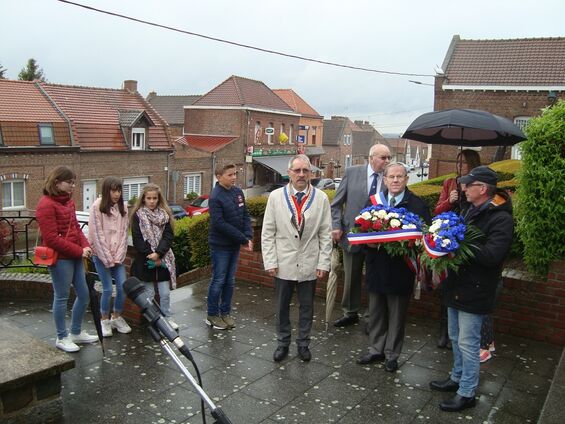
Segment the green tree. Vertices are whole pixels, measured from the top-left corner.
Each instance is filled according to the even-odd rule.
[[[552,261],[562,259],[565,254],[565,137],[565,101],[560,101],[553,107],[544,109],[540,117],[531,119],[526,130],[527,140],[521,144],[523,165],[522,172],[518,174],[519,184],[516,194],[516,206],[515,211],[518,233],[524,245],[524,259],[529,271],[545,277]]]
[[[5,72],[6,74],[7,69],[5,68],[0,64],[0,79],[6,79]]]
[[[18,75],[18,79],[24,81],[32,81],[37,80],[42,81],[46,81],[43,69],[38,66],[36,60],[31,57],[28,61],[26,66],[22,69]]]

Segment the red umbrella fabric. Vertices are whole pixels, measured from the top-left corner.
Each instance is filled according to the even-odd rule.
[[[415,119],[405,132],[402,137],[431,144],[438,144],[455,145],[468,147],[491,146],[509,146],[526,139],[525,135],[514,123],[507,119],[482,110],[466,109],[447,109],[424,114]]]

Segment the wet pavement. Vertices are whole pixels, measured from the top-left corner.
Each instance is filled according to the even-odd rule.
[[[436,322],[410,318],[397,373],[386,373],[380,364],[360,367],[355,360],[366,351],[367,342],[362,323],[346,329],[331,328],[326,333],[324,320],[325,306],[322,299],[317,299],[311,346],[313,358],[309,364],[298,360],[294,343],[288,358],[281,363],[273,362],[272,355],[276,347],[274,289],[238,282],[233,303],[237,327],[230,331],[211,330],[205,325],[207,281],[172,291],[173,318],[180,326],[180,336],[189,346],[202,375],[204,390],[217,406],[221,407],[234,424],[271,423],[451,423],[455,422],[482,423],[533,423],[537,422],[562,351],[561,347],[498,334],[493,359],[481,366],[481,380],[477,395],[477,407],[458,413],[447,413],[439,411],[438,404],[451,394],[432,392],[428,387],[429,380],[447,378],[452,362],[451,352],[436,348]],[[143,328],[135,328],[131,334],[117,334],[105,340],[106,354],[104,358],[99,344],[85,346],[74,355],[77,367],[62,374],[64,415],[63,423],[201,423],[200,398],[180,370]],[[55,334],[49,302],[0,301],[0,318],[41,339],[53,346]],[[293,337],[296,333],[297,306],[292,305]],[[95,333],[91,318],[87,312],[86,330]],[[192,375],[196,375],[191,365],[182,358]],[[333,316],[340,317],[337,304]],[[214,421],[207,411],[207,423]]]

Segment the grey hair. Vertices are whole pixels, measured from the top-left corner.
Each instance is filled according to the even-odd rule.
[[[369,156],[373,156],[376,149],[381,148],[381,147],[387,150],[389,153],[390,155],[390,150],[386,145],[379,143],[375,143],[377,144],[372,145],[369,152]]]
[[[298,154],[294,156],[289,160],[288,169],[292,169],[292,166],[295,160],[300,160],[304,162],[308,163],[309,168],[311,169],[311,163],[309,157],[304,154]]]
[[[486,190],[487,194],[489,197],[493,197],[496,194],[497,190],[497,186],[495,185],[487,184],[485,183]]]
[[[402,162],[395,162],[387,165],[384,170],[384,175],[387,175],[388,173],[389,168],[396,166],[400,166],[404,168],[405,174],[406,175],[408,175],[408,166]]]

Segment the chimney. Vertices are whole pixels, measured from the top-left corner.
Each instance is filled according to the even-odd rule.
[[[148,95],[146,99],[147,101],[151,101],[153,98],[157,96],[157,93],[155,91],[151,91]]]
[[[125,80],[123,84],[123,88],[128,91],[134,93],[138,92],[137,91],[137,81],[135,80]]]

